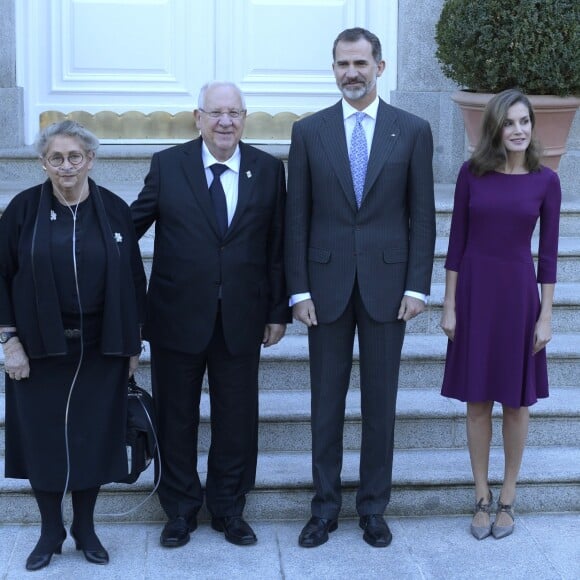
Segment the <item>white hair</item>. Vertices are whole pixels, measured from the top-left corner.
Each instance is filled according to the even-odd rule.
[[[239,96],[244,110],[246,109],[245,99],[243,94],[240,88],[235,83],[227,81],[221,81],[216,80],[205,83],[201,88],[199,93],[198,102],[198,109],[204,109],[205,105],[205,97],[208,90],[215,87],[222,86],[231,87],[237,92]]]

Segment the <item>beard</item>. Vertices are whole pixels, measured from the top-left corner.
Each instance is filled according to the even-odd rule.
[[[360,86],[353,85],[347,84],[337,84],[339,89],[343,95],[347,99],[355,101],[361,99],[365,96],[372,91],[376,83],[375,78],[371,82],[365,83],[364,80],[359,80]]]

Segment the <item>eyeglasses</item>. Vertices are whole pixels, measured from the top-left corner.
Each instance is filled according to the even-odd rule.
[[[218,119],[225,115],[231,119],[238,119],[244,116],[247,110],[240,110],[234,109],[227,111],[207,111],[200,108],[199,110],[207,115],[213,119]]]
[[[85,159],[84,155],[80,152],[71,152],[66,159],[71,165],[77,167],[81,165]],[[65,157],[60,154],[55,154],[45,160],[53,167],[57,168],[63,165],[65,161]]]

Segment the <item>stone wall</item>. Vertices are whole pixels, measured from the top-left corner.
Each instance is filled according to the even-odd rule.
[[[435,181],[446,183],[454,182],[459,167],[467,154],[463,123],[458,107],[451,101],[450,96],[458,87],[443,75],[435,55],[436,47],[435,38],[435,29],[444,0],[399,0],[398,47],[398,77],[397,90],[393,92],[391,99],[392,103],[427,119],[431,124],[433,130],[435,151],[434,160]],[[567,144],[567,153],[562,157],[559,172],[565,199],[580,199],[578,184],[580,173],[580,113],[577,112]]]
[[[15,27],[15,0],[0,0],[0,48],[0,148],[19,147],[24,143],[23,130],[23,94],[22,89],[16,86],[16,50]]]
[[[458,107],[450,100],[450,95],[457,87],[442,75],[440,67],[435,57],[435,28],[444,0],[399,0],[397,88],[391,95],[391,103],[427,119],[432,127],[435,147],[434,170],[436,181],[442,183],[454,183],[458,170],[466,155],[466,146],[462,119]],[[15,0],[0,0],[0,113],[0,149],[6,151],[22,148],[24,142],[23,131],[23,89],[16,86]],[[577,183],[580,175],[580,114],[577,113],[568,142],[568,152],[561,161],[559,172],[565,197],[580,199]],[[263,136],[264,146],[271,137],[269,132]],[[379,30],[373,30],[385,42],[384,34]],[[261,139],[259,134],[252,134],[252,138]],[[271,129],[271,119],[266,124]],[[262,127],[261,122],[255,126]]]

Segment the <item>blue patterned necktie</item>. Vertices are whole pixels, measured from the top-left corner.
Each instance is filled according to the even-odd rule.
[[[366,114],[362,112],[356,112],[356,123],[351,137],[350,158],[351,171],[355,193],[357,207],[360,208],[364,186],[368,161],[367,143],[365,133],[361,122],[365,118]]]
[[[209,188],[212,202],[221,236],[223,237],[227,230],[228,226],[227,206],[225,192],[220,177],[222,173],[229,168],[223,164],[214,164],[209,167],[213,174],[214,178]]]

